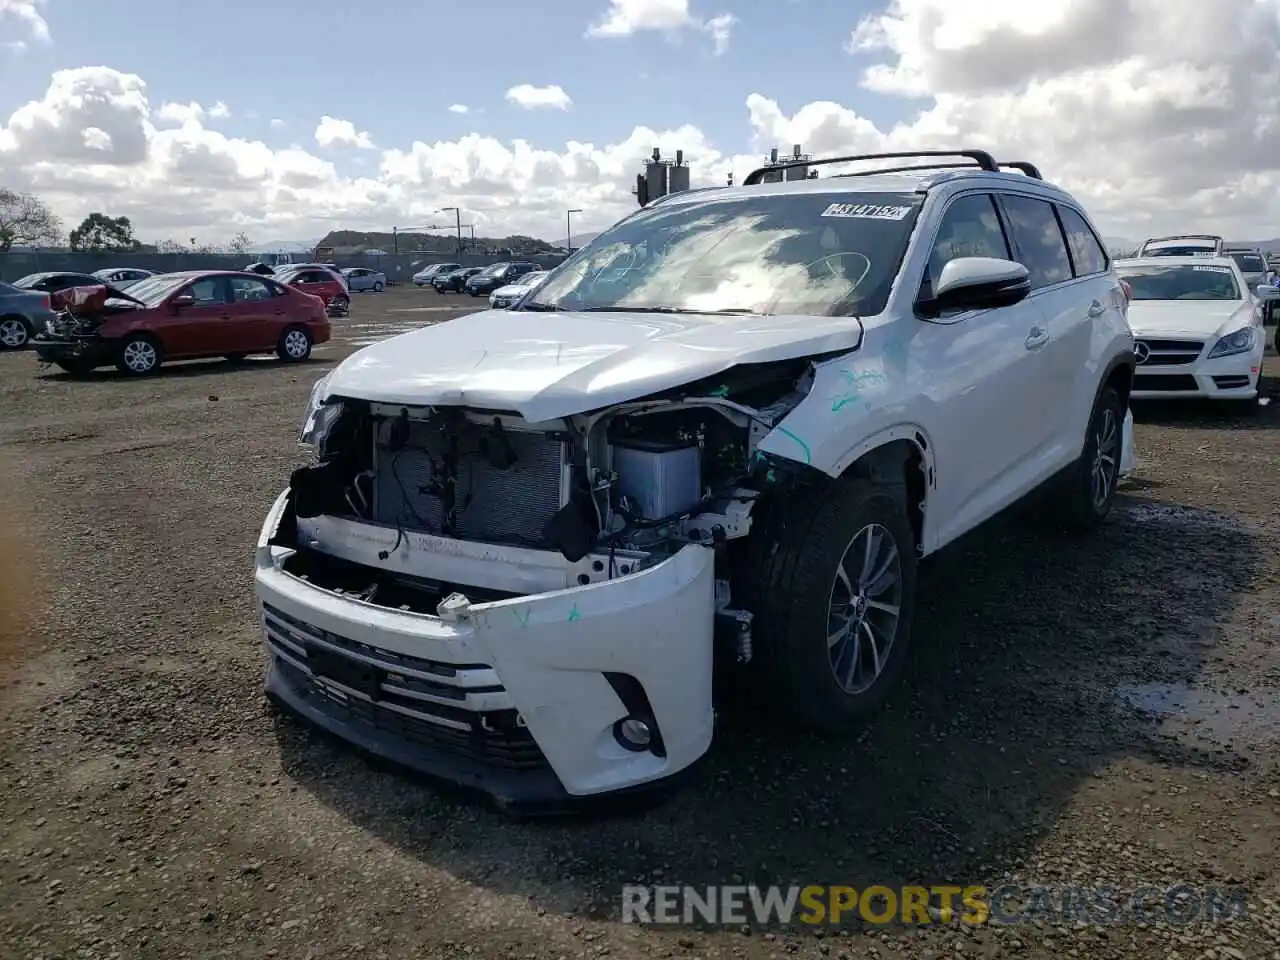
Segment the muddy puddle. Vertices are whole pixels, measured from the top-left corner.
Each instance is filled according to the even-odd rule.
[[[1275,691],[1256,690],[1228,693],[1209,690],[1178,683],[1128,685],[1117,692],[1122,705],[1160,724],[1161,732],[1182,739],[1193,739],[1225,745],[1275,740],[1280,737],[1280,700]]]

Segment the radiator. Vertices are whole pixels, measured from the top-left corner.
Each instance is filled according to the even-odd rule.
[[[515,453],[517,461],[504,471],[496,468],[478,452],[474,439],[460,442],[456,495],[459,506],[455,534],[465,540],[531,546],[545,546],[544,526],[561,506],[562,465],[565,461],[564,442],[543,435],[508,431],[506,435]],[[439,429],[422,422],[412,422],[408,443],[399,451],[391,451],[385,442],[391,425],[389,421],[381,426],[375,451],[373,520],[380,523],[433,533],[441,533],[443,514],[440,498],[422,491],[435,483],[434,463],[439,466],[446,442]]]

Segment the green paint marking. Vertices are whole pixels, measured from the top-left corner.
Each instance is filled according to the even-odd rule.
[[[716,397],[724,398],[728,396],[729,392],[727,385],[721,385],[721,386],[712,391],[710,395]]]
[[[575,602],[567,618],[570,623],[581,619],[576,603]]]
[[[800,446],[804,454],[804,462],[807,464],[811,463],[811,451],[808,445],[794,433],[783,427],[779,426],[774,429],[793,440],[796,444]]]
[[[511,609],[514,616],[520,624],[522,628],[526,628],[528,625],[530,617],[532,612],[531,608],[525,608],[523,611],[515,609]]]

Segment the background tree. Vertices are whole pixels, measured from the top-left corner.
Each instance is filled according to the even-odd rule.
[[[133,231],[130,219],[124,216],[113,218],[98,212],[88,214],[80,226],[70,232],[69,242],[72,250],[83,251],[126,251],[137,250],[140,245],[133,235]]]
[[[163,254],[175,254],[187,252],[188,248],[184,243],[171,239],[167,239],[157,244],[157,252]]]
[[[251,248],[252,242],[248,236],[243,232],[238,232],[229,243],[229,251],[234,254],[241,255],[246,254]]]
[[[62,237],[62,224],[59,218],[38,198],[30,194],[20,194],[0,186],[0,252],[6,252],[16,245],[57,244]]]

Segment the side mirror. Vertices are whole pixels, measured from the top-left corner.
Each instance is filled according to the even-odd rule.
[[[195,306],[195,297],[191,294],[179,294],[169,301],[170,307],[175,313],[184,308]]]
[[[1000,258],[976,257],[961,257],[949,261],[944,267],[934,289],[932,299],[917,304],[923,316],[934,317],[946,312],[993,309],[1014,305],[1027,297],[1032,292],[1028,269],[1020,263]]]

